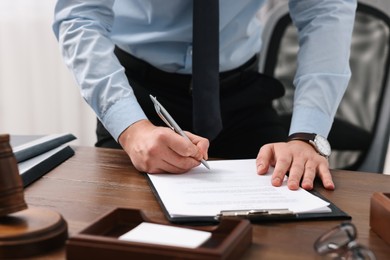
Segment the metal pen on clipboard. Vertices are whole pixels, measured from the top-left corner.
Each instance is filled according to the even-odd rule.
[[[287,209],[263,209],[255,210],[257,209],[254,209],[250,210],[223,210],[218,214],[214,218],[219,221],[225,218],[241,218],[251,220],[257,220],[271,218],[276,218],[280,217],[281,218],[285,217],[296,216],[297,215],[293,212]]]

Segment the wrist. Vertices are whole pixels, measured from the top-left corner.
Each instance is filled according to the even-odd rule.
[[[141,132],[141,133],[145,131],[144,129],[148,128],[154,125],[148,120],[144,119],[142,120],[140,120],[132,124],[128,127],[119,135],[118,140],[119,144],[124,148],[124,146],[125,148],[127,143],[132,143],[132,139],[137,138],[136,136]]]
[[[329,143],[326,138],[320,135],[313,133],[309,133],[297,132],[299,133],[294,133],[289,136],[288,135],[287,142],[298,140],[309,143],[319,154],[327,158],[330,156],[331,152],[331,147]]]

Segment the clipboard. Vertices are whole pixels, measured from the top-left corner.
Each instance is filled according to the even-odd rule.
[[[326,220],[350,220],[351,216],[336,206],[336,205],[325,198],[317,191],[310,191],[310,193],[328,202],[331,212],[305,213],[293,213],[284,209],[278,211],[276,210],[268,210],[260,209],[262,210],[249,209],[244,213],[241,209],[238,215],[231,214],[226,216],[221,216],[223,212],[218,216],[172,216],[165,206],[159,194],[148,175],[145,175],[153,193],[161,207],[166,217],[171,223],[178,224],[198,225],[213,224],[217,224],[224,219],[234,218],[237,219],[246,219],[253,223],[257,223],[281,221],[286,221],[284,222],[293,221]]]

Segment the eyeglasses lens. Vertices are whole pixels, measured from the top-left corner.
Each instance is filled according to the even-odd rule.
[[[334,228],[322,236],[316,241],[314,246],[317,252],[322,255],[331,253],[332,252],[342,252],[348,249],[348,244],[356,239],[356,231],[353,225],[343,224]]]
[[[372,251],[362,246],[358,245],[356,241],[357,235],[356,229],[354,225],[350,223],[342,223],[342,224],[334,228],[317,239],[314,245],[315,250],[322,255],[326,255],[334,259],[361,260],[376,260],[375,256]]]

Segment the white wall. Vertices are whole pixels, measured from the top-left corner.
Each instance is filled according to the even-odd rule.
[[[82,145],[93,145],[95,141],[95,126],[96,120],[92,111],[82,99],[72,76],[65,66],[60,55],[58,45],[51,28],[54,10],[55,0],[0,0],[0,133],[21,134],[41,134],[71,132],[79,138],[74,143]]]
[[[93,145],[95,141],[95,126],[96,120],[93,112],[81,98],[74,80],[62,61],[56,40],[51,28],[55,0],[0,0],[0,133],[21,134],[42,134],[70,132],[77,136],[78,140],[74,143],[82,145]],[[390,174],[390,154],[389,152],[385,172]]]

